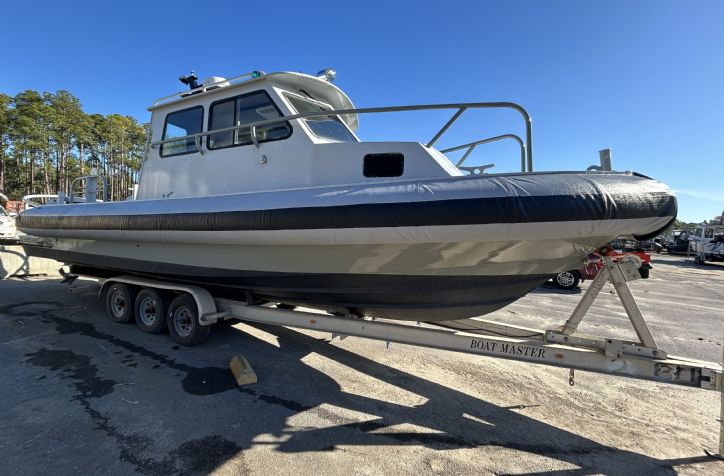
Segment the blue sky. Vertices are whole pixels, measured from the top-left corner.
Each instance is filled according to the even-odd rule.
[[[536,170],[581,170],[598,161],[598,149],[612,147],[615,169],[638,171],[667,183],[678,192],[681,219],[688,221],[708,220],[724,210],[724,27],[724,1],[595,1],[447,1],[269,2],[145,2],[8,1],[3,7],[3,26],[0,30],[0,91],[10,95],[25,89],[53,91],[65,88],[80,98],[87,112],[120,113],[148,121],[147,105],[157,98],[183,88],[176,78],[194,68],[199,76],[229,76],[252,70],[315,72],[330,65],[339,72],[335,83],[348,93],[357,107],[471,101],[515,101],[526,107],[533,116],[534,158]],[[361,116],[360,136],[367,140],[428,140],[446,119],[446,113]],[[502,111],[467,112],[439,144],[441,148],[509,131],[523,135],[522,123],[515,113]],[[515,144],[501,143],[477,149],[472,163],[497,163],[493,171],[516,170]]]

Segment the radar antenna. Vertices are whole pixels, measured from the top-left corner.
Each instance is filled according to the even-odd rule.
[[[192,90],[199,87],[198,81],[197,83],[198,77],[194,74],[196,73],[192,70],[189,75],[179,77],[179,80],[184,84],[188,85],[190,90]]]

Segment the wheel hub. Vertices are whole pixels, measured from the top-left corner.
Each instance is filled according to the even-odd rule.
[[[114,290],[111,299],[111,309],[114,315],[120,318],[124,313],[126,309],[127,305],[125,297],[118,290]]]
[[[192,313],[185,307],[180,307],[182,308],[177,309],[173,317],[173,322],[175,330],[179,335],[183,336],[187,336],[191,334],[193,327]]]
[[[144,324],[149,325],[153,325],[157,318],[157,308],[156,304],[155,299],[150,298],[146,298],[141,302],[140,309],[140,317]]]
[[[570,286],[574,283],[574,278],[572,274],[568,272],[564,272],[566,273],[560,273],[557,277],[558,282],[562,285],[565,286]]]

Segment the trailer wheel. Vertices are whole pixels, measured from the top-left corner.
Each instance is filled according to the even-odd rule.
[[[201,326],[199,322],[199,313],[197,304],[191,295],[184,293],[174,299],[169,306],[167,322],[167,326],[170,334],[173,340],[178,343],[185,346],[192,346],[202,342],[208,337],[211,329],[210,326]]]
[[[571,290],[577,287],[580,281],[580,277],[577,271],[568,271],[560,273],[554,277],[553,281],[556,287],[567,290]]]
[[[135,300],[134,310],[135,320],[137,325],[142,331],[154,334],[158,333],[164,330],[166,326],[166,313],[167,303],[159,292],[151,288],[144,288],[138,294]]]
[[[121,283],[112,283],[105,293],[105,301],[106,315],[111,321],[119,323],[129,323],[133,317],[133,306],[136,290],[134,287]]]

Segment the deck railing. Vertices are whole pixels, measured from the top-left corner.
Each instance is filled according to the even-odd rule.
[[[201,139],[207,135],[245,129],[249,129],[253,144],[258,148],[260,143],[256,132],[258,127],[266,126],[301,119],[324,116],[336,116],[350,114],[363,114],[431,110],[457,109],[454,114],[425,146],[432,147],[461,115],[468,109],[506,108],[516,110],[523,117],[525,124],[525,141],[515,134],[506,134],[480,140],[454,147],[441,150],[442,153],[450,152],[467,148],[466,154],[456,163],[459,167],[478,145],[506,139],[514,139],[519,143],[521,150],[521,172],[533,172],[532,145],[532,121],[528,112],[520,105],[510,102],[485,102],[481,103],[462,103],[398,106],[366,108],[342,109],[302,113],[245,124],[216,129],[164,140],[150,142],[151,147],[193,139],[199,152],[203,154]]]

